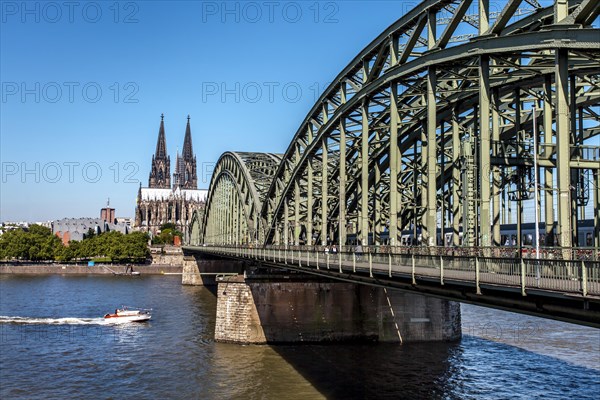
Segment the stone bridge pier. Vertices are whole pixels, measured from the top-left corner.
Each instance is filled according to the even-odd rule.
[[[282,279],[256,279],[251,276],[228,276],[218,283],[218,294],[215,337],[215,341],[246,344],[313,342],[368,341],[404,343],[428,341],[447,341],[458,340],[461,336],[460,303],[382,288],[351,283],[327,281],[310,277],[302,280]]]
[[[235,275],[243,273],[245,263],[241,261],[226,259],[221,258],[204,254],[192,254],[184,252],[183,258],[182,281],[182,285],[190,285],[207,286],[216,285],[216,277],[220,275]]]
[[[460,303],[394,290],[360,284],[336,281],[305,274],[265,271],[245,261],[226,259],[206,254],[184,253],[182,281],[183,285],[218,285],[215,336],[216,341],[243,344],[314,342],[370,341],[403,343],[429,341],[449,341],[461,339]]]

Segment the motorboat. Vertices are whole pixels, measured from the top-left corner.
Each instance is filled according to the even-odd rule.
[[[137,322],[143,322],[147,321],[151,319],[151,315],[150,310],[127,307],[124,306],[120,308],[117,308],[113,314],[105,314],[104,319],[108,322],[114,323]]]

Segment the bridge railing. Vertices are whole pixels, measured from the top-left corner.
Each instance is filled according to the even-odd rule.
[[[478,257],[515,258],[536,258],[536,251],[535,247],[529,246],[523,246],[519,248],[515,246],[466,247],[440,246],[363,246],[364,251],[376,253],[412,254],[426,256],[455,256]],[[591,260],[600,261],[600,249],[591,247],[575,248],[540,247],[540,259],[573,260]],[[344,246],[344,250],[351,252],[355,249],[350,246]]]
[[[319,248],[302,246],[206,246],[199,248],[206,252],[280,264],[322,270],[330,270],[342,273],[355,272],[367,273],[371,276],[410,276],[414,284],[417,278],[439,280],[440,284],[444,284],[444,280],[463,281],[474,285],[479,294],[482,285],[496,285],[520,288],[523,294],[532,289],[549,290],[584,295],[600,295],[600,261],[591,257],[566,260],[551,257],[540,259],[533,257],[499,257],[497,252],[487,252],[483,249],[469,249],[470,251],[456,251],[446,252],[433,249],[407,248],[414,251],[393,251],[389,248],[376,252],[372,247],[364,247],[362,251],[343,251],[323,250]]]
[[[362,253],[383,254],[426,256],[485,257],[495,258],[536,259],[536,247],[528,246],[517,247],[512,246],[470,247],[436,246],[399,246],[377,245],[375,246],[362,246]],[[600,261],[600,248],[586,247],[563,248],[559,247],[540,247],[540,260],[549,260]],[[206,244],[206,246],[229,247],[234,247],[242,249],[250,249],[250,253],[256,254],[259,249],[281,250],[288,253],[301,251],[320,252],[324,253],[326,247],[332,252],[331,247],[319,245],[309,246],[280,245],[260,246],[249,245],[235,246],[216,244]],[[356,246],[342,246],[337,249],[339,253],[357,253]]]

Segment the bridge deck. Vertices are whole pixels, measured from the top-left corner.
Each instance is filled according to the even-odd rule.
[[[411,254],[373,253],[327,253],[305,249],[292,250],[283,248],[265,247],[257,248],[239,247],[203,246],[185,248],[193,252],[208,253],[237,259],[244,258],[263,264],[280,268],[286,268],[333,278],[418,291],[427,294],[552,318],[600,327],[600,262],[583,260],[540,260],[524,258],[477,257],[457,256],[430,256]]]

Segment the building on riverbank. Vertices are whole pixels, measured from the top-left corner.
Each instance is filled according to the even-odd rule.
[[[23,229],[27,230],[31,225],[39,225],[44,227],[51,228],[52,226],[52,221],[34,222],[29,222],[23,221],[15,222],[5,221],[0,224],[0,235],[8,231],[18,229]]]
[[[107,202],[107,206],[101,209],[100,218],[105,221],[108,222],[113,223],[117,223],[117,221],[115,217],[115,208],[110,207],[110,198]]]
[[[168,223],[174,223],[179,231],[186,232],[191,221],[193,212],[204,207],[207,194],[207,190],[198,190],[197,185],[198,181],[197,174],[196,157],[193,152],[189,115],[187,122],[182,153],[177,155],[175,172],[171,182],[170,163],[170,157],[167,153],[166,140],[163,114],[161,120],[155,154],[153,155],[148,187],[139,187],[135,217],[135,228],[154,234],[159,232],[161,225]]]
[[[57,236],[62,240],[63,244],[67,245],[72,240],[79,241],[83,240],[84,236],[88,234],[91,228],[94,234],[98,234],[111,231],[118,231],[124,234],[128,234],[130,232],[130,228],[125,224],[119,223],[112,223],[101,218],[64,218],[64,219],[53,221],[51,226],[53,234]]]

